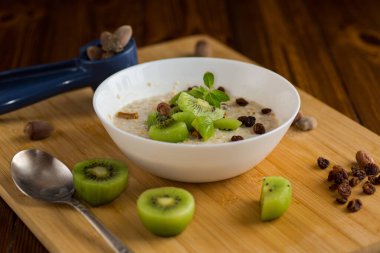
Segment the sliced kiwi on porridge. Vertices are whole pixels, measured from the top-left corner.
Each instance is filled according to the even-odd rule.
[[[216,120],[224,117],[225,113],[226,112],[222,109],[213,107],[206,101],[202,99],[193,97],[185,92],[182,92],[179,97],[177,102],[180,109],[185,112],[189,112],[193,113],[196,117],[202,116],[206,116],[212,119],[212,120]]]
[[[200,85],[191,84],[189,88],[181,91],[151,97],[139,100],[123,107],[123,111],[133,111],[142,116],[137,119],[125,120],[115,117],[115,125],[124,130],[135,134],[144,137],[159,141],[176,143],[181,142],[192,144],[209,143],[228,143],[234,135],[244,137],[244,139],[257,134],[252,129],[253,123],[261,123],[265,128],[266,132],[271,130],[279,125],[274,113],[270,113],[266,114],[260,113],[264,107],[254,101],[250,101],[247,105],[243,107],[236,104],[235,97],[230,97],[222,90],[214,89],[214,77],[212,73],[206,72],[203,77],[204,84]],[[246,122],[241,120],[242,118],[255,119],[255,122]]]
[[[181,142],[187,139],[189,135],[189,131],[188,131],[186,123],[182,122],[176,122],[164,127],[160,127],[156,125],[151,126],[148,131],[148,134],[151,139],[159,141],[170,142],[174,143]]]

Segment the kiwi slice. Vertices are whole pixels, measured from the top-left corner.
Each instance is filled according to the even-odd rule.
[[[194,114],[190,112],[178,112],[170,116],[176,121],[181,121],[186,123],[188,130],[191,130],[193,128],[191,124],[195,118]]]
[[[224,117],[225,113],[226,112],[222,109],[212,106],[206,101],[202,99],[198,98],[196,98],[185,92],[182,92],[178,98],[177,103],[180,109],[185,112],[189,112],[193,113],[196,117],[203,116],[207,116],[213,120],[216,120]]]
[[[217,120],[216,120],[213,122],[215,127],[222,130],[235,130],[241,126],[242,122],[236,119],[226,118],[222,118]]]
[[[187,139],[189,135],[188,129],[187,128],[186,123],[182,122],[175,122],[165,127],[161,127],[156,125],[151,126],[148,131],[148,135],[151,139],[159,141],[170,142],[174,143],[181,142]]]
[[[145,190],[139,197],[137,201],[137,209],[140,220],[147,229],[156,235],[168,237],[176,235],[182,232],[188,225],[192,219],[195,208],[195,202],[193,196],[187,191],[183,189],[174,187],[162,187]]]
[[[156,112],[152,112],[148,115],[147,120],[147,124],[149,129],[151,126],[156,124],[157,116],[158,113]]]
[[[212,119],[206,116],[199,116],[201,117],[197,117],[193,120],[192,125],[202,137],[204,141],[208,140],[214,133],[214,125]]]
[[[111,202],[121,194],[126,188],[128,180],[128,168],[126,164],[112,159],[92,159],[76,163],[72,171],[74,184],[77,196],[84,200],[92,206],[99,206]]]
[[[291,202],[292,194],[292,187],[289,181],[283,177],[277,176],[271,176],[263,179],[260,202],[261,206],[261,220],[266,221],[278,218],[285,213],[289,206]]]

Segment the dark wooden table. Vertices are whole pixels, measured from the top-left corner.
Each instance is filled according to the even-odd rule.
[[[77,56],[79,47],[99,36],[102,30],[113,30],[122,24],[130,24],[134,29],[134,35],[139,47],[193,34],[204,33],[210,35],[251,58],[260,64],[279,73],[296,85],[376,133],[380,132],[380,0],[342,0],[338,1],[320,0],[261,0],[209,0],[151,0],[69,1],[50,0],[42,1],[0,0],[0,72],[8,69],[69,59]],[[0,201],[0,252],[45,252],[47,251],[1,198]]]

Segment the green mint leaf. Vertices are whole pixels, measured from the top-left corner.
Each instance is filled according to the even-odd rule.
[[[186,92],[196,98],[199,98],[203,99],[204,95],[204,93],[202,89],[200,88],[193,88],[189,91]]]
[[[213,88],[214,80],[214,75],[210,72],[206,72],[203,77],[204,83],[209,89],[212,89]]]
[[[205,100],[211,105],[217,108],[220,108],[220,102],[216,96],[210,92],[205,95],[204,100]]]
[[[230,99],[228,95],[226,93],[219,90],[212,90],[211,92],[216,98],[219,102],[223,102],[231,100]]]

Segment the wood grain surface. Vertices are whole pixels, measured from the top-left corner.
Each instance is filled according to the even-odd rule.
[[[378,134],[380,133],[380,108],[378,100],[380,85],[379,79],[380,51],[380,21],[378,13],[380,2],[371,0],[321,1],[282,1],[278,0],[264,1],[217,1],[171,1],[167,0],[135,1],[36,1],[1,0],[0,5],[0,71],[12,68],[63,60],[77,56],[79,47],[85,43],[97,37],[102,30],[112,30],[122,24],[131,24],[134,28],[134,34],[140,47],[191,34],[207,33],[258,62],[258,63],[279,73],[304,90]],[[9,208],[5,202],[0,199],[0,234],[4,235],[0,241],[0,252],[45,252],[44,248]],[[216,56],[235,58],[235,54],[226,53],[222,50],[215,52]],[[154,58],[180,56],[164,52],[156,52]],[[0,116],[0,128],[6,127],[4,116]],[[1,160],[8,158],[2,152]],[[9,149],[3,145],[2,150]]]

